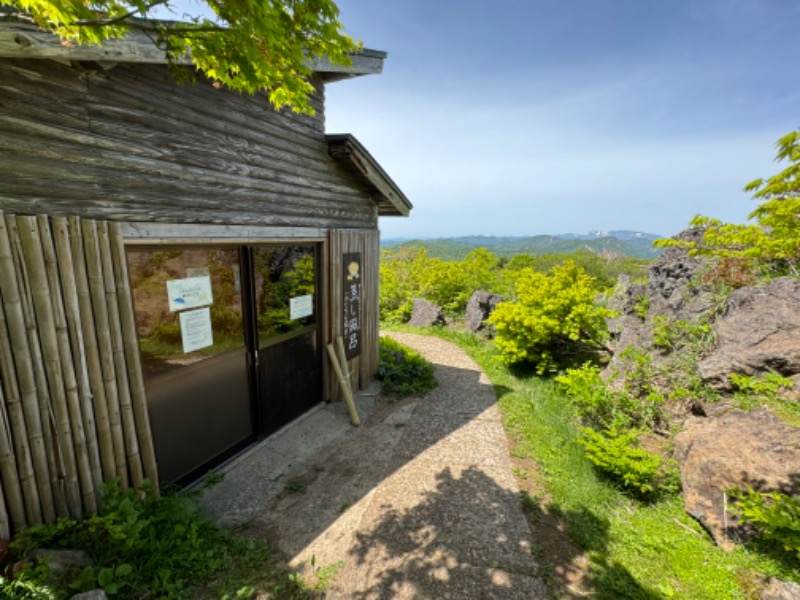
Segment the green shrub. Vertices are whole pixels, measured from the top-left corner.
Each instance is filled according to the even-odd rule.
[[[83,520],[61,519],[53,524],[33,526],[23,531],[13,542],[12,549],[17,555],[34,548],[69,549],[82,550],[92,558],[94,564],[75,574],[67,574],[67,579],[52,582],[57,597],[102,587],[110,598],[172,598],[189,597],[192,588],[230,568],[238,560],[258,560],[263,566],[268,556],[266,549],[250,541],[235,537],[200,516],[198,507],[193,498],[181,495],[155,496],[151,487],[146,485],[139,489],[122,490],[116,480],[104,485],[100,512]],[[55,577],[39,566],[23,573],[17,581],[0,583],[0,595],[14,593],[15,588],[27,584],[34,588]]]
[[[379,357],[378,374],[383,383],[383,393],[393,396],[417,396],[424,395],[436,387],[437,383],[434,376],[434,367],[419,354],[388,337],[381,337],[379,344]]]
[[[782,171],[766,180],[756,179],[745,186],[745,191],[753,192],[753,197],[762,201],[760,205],[750,213],[749,218],[757,222],[750,224],[727,224],[715,219],[698,215],[691,222],[691,226],[704,228],[702,240],[698,243],[673,240],[659,240],[654,244],[658,247],[678,246],[689,249],[690,254],[699,254],[711,257],[715,262],[709,274],[719,274],[722,283],[735,287],[753,282],[756,270],[766,277],[788,274],[797,276],[800,271],[800,131],[793,131],[778,140],[776,160],[788,160],[790,164]]]
[[[785,550],[793,554],[800,560],[800,498],[789,496],[780,492],[762,493],[749,488],[745,492],[737,488],[730,492],[735,499],[734,510],[742,522],[753,524],[764,537],[780,543]]]
[[[598,292],[593,279],[569,260],[562,265],[554,267],[546,274],[527,269],[521,270],[516,282],[516,300],[499,304],[489,319],[490,323],[494,324],[496,333],[495,344],[501,353],[503,360],[508,363],[527,362],[535,364],[539,373],[554,369],[558,360],[588,350],[607,350],[603,343],[608,336],[605,319],[614,313],[594,303]]]
[[[677,470],[671,466],[667,466],[661,457],[639,447],[639,432],[634,430],[622,433],[613,431],[602,433],[584,427],[581,442],[586,449],[588,459],[604,473],[637,496],[643,499],[651,499],[662,493],[678,491],[678,479]]]

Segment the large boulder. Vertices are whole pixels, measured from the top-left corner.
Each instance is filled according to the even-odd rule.
[[[783,582],[772,577],[767,588],[760,593],[760,600],[800,600],[800,585],[793,582]]]
[[[499,303],[505,300],[502,296],[484,291],[477,291],[472,294],[467,304],[465,312],[465,325],[469,331],[476,332],[488,328],[491,335],[494,328],[485,322],[495,309]]]
[[[727,507],[727,492],[736,486],[743,490],[749,486],[760,491],[778,491],[793,495],[800,493],[800,428],[790,427],[763,407],[753,412],[730,410],[713,418],[690,418],[686,423],[686,428],[675,437],[675,455],[680,464],[685,509],[706,528],[718,544],[729,549],[745,532]]]
[[[439,306],[429,301],[420,298],[416,298],[413,303],[412,314],[407,324],[416,327],[426,327],[438,325],[446,325],[447,321],[444,314],[443,309]]]
[[[735,290],[729,295],[723,313],[715,322],[716,348],[697,365],[704,380],[715,387],[725,389],[729,386],[728,377],[733,373],[752,375],[773,371],[788,377],[800,374],[800,279],[784,277],[773,280],[761,287],[747,287]]]

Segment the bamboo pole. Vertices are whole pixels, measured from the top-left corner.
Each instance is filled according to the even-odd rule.
[[[60,359],[62,380],[71,431],[75,464],[77,471],[81,502],[79,513],[72,516],[83,517],[84,510],[91,514],[97,513],[97,502],[87,439],[85,430],[74,360],[68,329],[65,308],[65,301],[49,219],[43,215],[37,218],[38,229],[45,269],[45,276],[49,287],[58,353]]]
[[[5,489],[5,485],[0,485],[0,539],[10,540],[11,536],[11,524],[9,518],[9,514],[6,506],[6,502],[4,493]],[[0,405],[2,405],[2,390],[0,387]],[[12,460],[13,462],[13,455]]]
[[[27,440],[38,493],[34,494],[30,488],[30,479],[23,478],[25,497],[26,511],[29,523],[37,524],[42,522],[43,516],[46,521],[54,521],[56,516],[47,457],[48,453],[39,412],[36,378],[25,326],[26,322],[12,253],[9,228],[6,218],[0,218],[0,290],[2,294],[4,312],[7,319],[9,345],[13,354],[23,418],[15,420],[15,425],[25,427],[19,431],[20,436],[27,432]],[[23,464],[22,477],[27,474]],[[10,367],[5,363],[4,371]],[[10,359],[11,353],[6,359]]]
[[[115,472],[123,488],[129,487],[129,482],[125,457],[125,445],[121,422],[118,390],[116,385],[113,352],[110,336],[109,316],[105,291],[96,223],[92,221],[81,221],[91,297],[105,392],[115,461]]]
[[[80,485],[78,479],[73,433],[67,405],[67,391],[63,377],[62,361],[56,331],[56,320],[48,282],[41,241],[35,217],[19,216],[17,222],[30,282],[36,323],[44,359],[50,400],[56,418],[58,447],[63,458],[66,478],[65,482],[69,514],[76,517],[82,516]]]
[[[150,425],[143,376],[132,295],[122,234],[118,223],[110,223],[109,228],[112,254],[118,287],[118,300],[124,347],[134,415],[145,476],[153,485],[154,489],[158,490],[158,475],[155,451]]]
[[[339,361],[341,367],[347,384],[350,390],[351,397],[353,393],[353,387],[348,363],[344,347],[342,336],[336,336],[336,348]]]
[[[99,239],[101,250],[101,259],[108,312],[114,363],[126,451],[127,465],[131,476],[133,487],[139,487],[142,483],[144,478],[131,397],[127,368],[126,364],[117,296],[117,289],[112,260],[108,226],[106,222],[98,222],[98,229]]]
[[[337,359],[336,353],[332,344],[328,343],[326,347],[343,395],[345,399],[351,419],[351,423],[355,426],[360,426],[360,419],[357,413],[353,399],[341,368]]]
[[[83,347],[86,357],[93,412],[97,433],[103,481],[110,480],[116,476],[116,467],[113,436],[110,423],[108,403],[106,395],[97,336],[88,279],[86,258],[80,220],[75,216],[68,219],[71,252],[74,260],[76,286],[80,315],[80,321],[83,331]]]
[[[23,483],[17,465],[17,459],[15,454],[13,428],[10,416],[11,409],[1,386],[0,387],[0,483],[0,490],[4,491],[10,515],[11,522],[9,527],[18,531],[27,527],[27,523],[22,488]],[[29,471],[26,475],[29,482],[33,483],[33,490],[35,494],[35,480],[31,479],[32,471],[32,466],[27,464]],[[25,438],[24,419],[21,424],[23,428],[17,432],[17,438]],[[16,418],[21,417],[21,409],[19,405],[19,400],[17,396],[15,404],[17,405]],[[3,344],[3,351],[7,350],[6,344]],[[23,451],[27,451],[27,447],[23,447]],[[28,463],[31,457],[27,455]],[[5,539],[11,537],[6,535]]]
[[[91,475],[93,502],[89,501],[86,506],[89,512],[96,512],[96,504],[99,499],[99,491],[103,480],[101,468],[97,431],[93,409],[84,342],[84,335],[79,303],[79,297],[67,219],[62,217],[51,219],[57,255],[60,267],[64,304],[64,310],[73,362],[78,384],[78,394],[80,414],[82,418]]]

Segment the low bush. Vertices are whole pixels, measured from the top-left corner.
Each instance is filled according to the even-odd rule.
[[[424,395],[436,387],[437,383],[434,376],[434,367],[419,354],[388,337],[381,337],[379,344],[379,357],[378,374],[383,383],[383,393],[392,396],[417,396]]]
[[[567,369],[565,373],[557,376],[556,380],[570,399],[582,424],[597,430],[621,430],[644,426],[655,427],[663,421],[662,407],[665,397],[653,391],[638,396],[634,395],[628,387],[618,390],[610,389],[600,375],[599,367],[587,363],[576,369]]]
[[[793,554],[800,560],[800,498],[790,496],[779,492],[761,493],[749,488],[745,491],[736,488],[731,493],[735,500],[734,511],[742,522],[749,523],[755,526],[764,537],[777,542],[787,551]]]
[[[633,430],[625,432],[608,431],[601,433],[585,427],[580,442],[586,449],[589,460],[604,473],[636,496],[643,499],[651,499],[663,494],[677,491],[679,487],[677,469],[659,456],[639,447],[639,432]]]

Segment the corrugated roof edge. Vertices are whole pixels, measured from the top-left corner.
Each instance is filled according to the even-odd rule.
[[[374,199],[378,205],[379,216],[409,216],[413,205],[375,159],[357,139],[352,134],[329,134],[325,136],[329,147],[329,154],[336,160],[341,162],[347,169],[364,178],[376,194]]]

